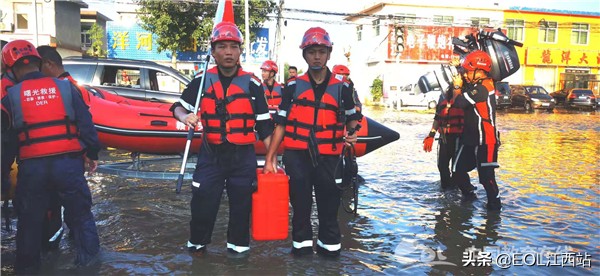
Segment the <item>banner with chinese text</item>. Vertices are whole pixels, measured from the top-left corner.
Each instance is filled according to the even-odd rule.
[[[577,50],[567,49],[545,48],[528,48],[526,54],[525,64],[530,65],[545,65],[564,66],[577,67],[581,66],[586,67],[600,67],[600,51],[596,50]]]

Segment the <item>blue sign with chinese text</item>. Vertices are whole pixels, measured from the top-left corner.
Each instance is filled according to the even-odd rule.
[[[122,58],[143,60],[164,61],[170,61],[172,56],[171,51],[164,51],[160,53],[157,51],[158,46],[156,42],[158,36],[147,31],[137,24],[127,25],[127,26],[113,22],[107,22],[107,28],[108,58]],[[268,59],[269,51],[269,30],[265,28],[260,28],[257,33],[255,41],[250,43],[250,60],[257,63],[262,62]],[[191,61],[193,62],[204,61],[206,57],[206,52],[194,46],[194,48],[189,51],[177,53],[177,61]],[[246,56],[242,56],[243,61]]]

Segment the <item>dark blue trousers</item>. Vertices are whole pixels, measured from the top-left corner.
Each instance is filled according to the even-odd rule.
[[[76,265],[86,265],[99,251],[99,239],[93,215],[91,211],[92,201],[91,194],[84,175],[84,164],[82,156],[76,156],[64,154],[56,156],[21,160],[19,164],[18,181],[14,204],[18,215],[17,232],[17,248],[15,268],[17,272],[33,272],[40,268],[42,239],[45,230],[42,226],[50,203],[52,194],[58,192],[61,204],[65,209],[65,222],[73,233],[77,256],[75,261]]]
[[[312,224],[311,222],[313,187],[316,201],[318,216],[318,246],[330,252],[341,252],[341,236],[338,221],[338,211],[341,200],[341,191],[335,184],[334,172],[339,156],[321,155],[317,168],[313,167],[308,150],[285,150],[283,160],[287,174],[290,178],[290,201],[293,209],[292,230],[293,248],[299,250],[306,248],[312,248],[313,240]]]
[[[223,191],[226,187],[229,204],[229,215],[227,237],[228,248],[241,252],[248,249],[250,238],[249,230],[250,224],[250,215],[252,203],[253,183],[257,177],[256,172],[257,164],[255,151],[253,145],[235,145],[226,143],[221,145],[211,145],[210,150],[204,146],[200,150],[196,167],[193,177],[191,206],[190,237],[190,242],[196,245],[206,245],[210,243]]]

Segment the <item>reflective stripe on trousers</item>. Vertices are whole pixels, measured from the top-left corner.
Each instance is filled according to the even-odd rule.
[[[341,243],[341,238],[337,215],[341,199],[341,191],[336,187],[333,172],[339,156],[321,155],[319,165],[315,168],[313,167],[307,150],[286,150],[283,157],[283,161],[285,165],[286,172],[290,178],[290,201],[293,209],[292,228],[292,238],[294,248],[312,247],[313,236],[311,220],[313,186],[318,212],[318,218],[319,222],[318,233],[318,239],[321,244],[326,245],[325,249],[330,248]]]

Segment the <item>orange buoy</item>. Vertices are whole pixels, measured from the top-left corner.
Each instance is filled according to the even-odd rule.
[[[253,193],[252,214],[252,236],[254,240],[281,240],[286,239],[288,235],[289,215],[289,179],[281,167],[276,174],[263,174],[262,167],[257,170],[257,191]]]

